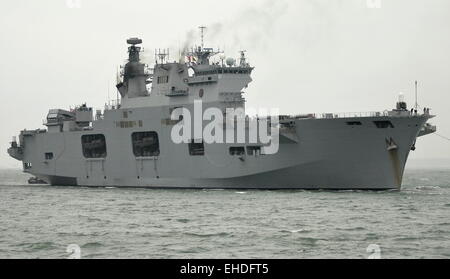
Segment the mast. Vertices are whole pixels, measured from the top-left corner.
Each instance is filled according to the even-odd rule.
[[[142,44],[142,40],[138,38],[129,38],[126,43],[130,45],[128,48],[129,56],[128,63],[125,64],[123,72],[123,80],[119,83],[116,86],[123,98],[126,94],[130,98],[142,96],[147,96],[148,94],[146,85],[146,81],[149,75],[146,71],[146,65],[143,63],[141,63],[139,55],[141,51],[141,47],[137,45]]]
[[[208,27],[204,26],[199,26],[199,27],[201,34],[201,47],[203,50],[204,46],[204,30]]]
[[[209,59],[213,56],[218,54],[222,52],[216,50],[215,52],[213,48],[205,48],[204,45],[204,30],[208,27],[204,26],[199,26],[200,32],[201,42],[201,46],[195,47],[191,51],[186,54],[189,56],[194,57],[197,59],[196,64],[201,65],[209,65],[210,63]]]
[[[418,108],[418,100],[417,91],[418,83],[416,79],[415,84],[415,108],[416,112]]]

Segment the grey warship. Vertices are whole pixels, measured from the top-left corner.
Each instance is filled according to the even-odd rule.
[[[132,38],[127,40],[129,58],[119,73],[116,86],[120,96],[116,102],[105,106],[104,110],[96,110],[84,104],[71,109],[50,109],[44,123],[47,129],[21,130],[18,141],[14,137],[8,152],[10,156],[22,162],[23,171],[53,185],[174,188],[267,189],[371,189],[375,190],[400,189],[406,162],[411,150],[416,149],[416,138],[435,132],[436,127],[426,122],[433,117],[428,110],[409,109],[401,97],[394,109],[378,112],[339,114],[332,113],[277,116],[279,146],[276,153],[264,152],[265,144],[260,142],[220,143],[208,143],[194,136],[189,142],[174,142],[171,137],[173,127],[184,118],[173,118],[173,111],[182,107],[192,112],[196,101],[202,100],[202,112],[213,106],[225,112],[227,108],[245,108],[244,89],[252,82],[251,75],[254,68],[246,61],[245,53],[241,52],[240,59],[226,58],[219,52],[201,45],[193,48],[178,61],[170,61],[166,52],[158,52],[152,69],[140,60],[142,39]],[[217,55],[221,56],[220,62],[213,62],[212,58]]]

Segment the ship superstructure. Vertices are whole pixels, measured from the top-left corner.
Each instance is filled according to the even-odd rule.
[[[225,135],[239,125],[225,125],[230,121],[226,116],[227,109],[245,109],[244,89],[250,84],[253,67],[248,63],[243,50],[238,61],[210,48],[205,48],[202,44],[188,51],[181,61],[170,61],[167,52],[157,51],[155,65],[151,69],[140,60],[142,39],[132,38],[127,40],[129,57],[118,76],[117,88],[121,99],[113,106],[108,106],[102,111],[96,111],[84,104],[70,110],[50,109],[44,124],[46,129],[22,130],[18,141],[14,139],[7,153],[23,162],[23,171],[54,185],[113,186],[186,188],[331,189],[400,189],[405,165],[410,151],[415,148],[416,138],[433,132],[437,129],[426,121],[432,117],[428,110],[420,111],[408,108],[402,98],[391,111],[360,114],[313,114],[292,116],[286,115],[277,116],[278,140],[279,145],[275,153],[266,152],[267,143],[250,141],[247,137],[244,142],[206,142],[201,135],[192,130],[188,142],[177,142],[173,140],[173,128],[183,121],[188,121],[184,114],[174,118],[174,111],[181,109],[193,112],[200,101],[202,116],[210,108],[216,108],[224,114],[223,125],[214,127]],[[209,124],[195,116],[189,121],[200,124],[200,129],[205,129]],[[249,117],[244,116],[244,126],[248,131]],[[220,56],[219,61],[211,62],[211,56]]]

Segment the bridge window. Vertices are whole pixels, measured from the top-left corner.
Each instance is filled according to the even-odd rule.
[[[377,128],[394,128],[393,123],[392,125],[391,121],[374,121],[374,125],[375,124]]]
[[[53,158],[53,153],[52,152],[48,152],[46,153],[45,154],[45,160],[52,160]]]
[[[245,148],[243,147],[230,147],[229,151],[230,155],[236,156],[240,156],[245,154]]]
[[[83,154],[85,158],[104,158],[107,156],[106,143],[105,136],[102,134],[94,134],[90,135],[83,135],[81,139],[82,139],[82,146]]]
[[[189,154],[192,156],[203,156],[204,154],[204,143],[203,141],[199,143],[194,141],[195,140],[190,140],[192,141],[188,144],[189,148]]]
[[[158,134],[155,132],[136,132],[132,134],[132,140],[133,152],[136,157],[142,157],[159,156],[160,152]]]

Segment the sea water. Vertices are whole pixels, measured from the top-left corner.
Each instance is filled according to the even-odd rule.
[[[103,187],[99,188],[77,187],[59,187],[44,185],[27,185],[28,176],[19,170],[0,170],[0,258],[370,258],[450,258],[450,169],[415,169],[406,171],[401,191],[312,191],[292,190],[288,191],[248,190],[170,190]]]

